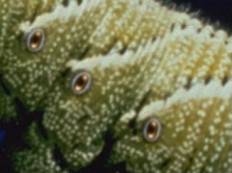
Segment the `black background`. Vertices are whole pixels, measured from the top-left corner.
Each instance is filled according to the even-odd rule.
[[[200,12],[200,17],[204,20],[209,21],[213,23],[215,23],[219,22],[220,25],[225,28],[229,31],[232,31],[232,0],[168,0],[166,1],[174,2],[179,5],[183,5],[188,7],[189,9],[190,7],[190,11],[196,12]]]

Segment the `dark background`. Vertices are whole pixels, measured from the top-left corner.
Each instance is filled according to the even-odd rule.
[[[183,7],[183,6],[188,8],[190,12],[199,12],[199,18],[204,21],[209,23],[216,24],[221,28],[227,30],[230,34],[232,30],[232,0],[163,0],[170,4],[171,3],[177,4],[177,7],[180,11]],[[18,145],[23,145],[20,141],[21,135],[27,125],[31,120],[28,120],[18,124],[4,125],[0,124],[0,173],[11,173],[9,161],[8,162],[9,148],[21,147]],[[119,170],[118,173],[125,173],[124,163],[113,168],[106,169],[101,167],[101,163],[104,163],[104,158],[107,154],[103,154],[103,158],[98,158],[99,160],[87,169],[80,172],[82,173],[87,172],[95,172],[108,173],[117,172],[114,170]],[[24,111],[23,109],[24,114],[28,114]]]
[[[191,9],[189,10],[195,12],[200,12],[200,17],[204,20],[209,21],[213,23],[217,23],[217,22],[227,30],[230,31],[232,31],[232,0],[166,0],[164,1],[173,2],[181,6],[183,5]]]

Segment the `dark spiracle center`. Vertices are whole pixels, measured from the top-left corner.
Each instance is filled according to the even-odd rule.
[[[90,73],[86,72],[88,71],[82,71],[82,70],[78,72],[77,73],[72,80],[72,88],[73,92],[77,95],[81,95],[85,93],[90,90],[92,83],[92,79]]]

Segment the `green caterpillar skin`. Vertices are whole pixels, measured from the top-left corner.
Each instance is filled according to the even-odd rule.
[[[153,74],[156,66],[153,63],[153,56],[144,56],[144,50],[140,49],[137,53],[132,52],[128,52],[123,55],[117,54],[112,54],[108,56],[103,56],[80,62],[70,62],[70,66],[72,67],[72,72],[65,78],[59,81],[54,89],[54,94],[52,94],[49,101],[52,105],[47,107],[43,123],[53,140],[53,145],[57,145],[60,151],[63,155],[65,159],[69,164],[75,170],[90,163],[94,158],[100,154],[104,146],[104,135],[121,115],[134,107],[138,106],[143,98],[149,87],[151,73]],[[88,93],[82,96],[76,96],[70,89],[70,78],[80,70],[83,69],[89,71],[93,76],[93,85]],[[23,169],[24,172],[41,169],[36,164],[37,160],[32,160],[35,162],[31,166]],[[134,77],[142,82],[138,85],[136,80],[134,80]],[[26,156],[20,161],[24,163],[27,158]],[[137,85],[136,89],[130,86]],[[122,58],[122,60],[118,62],[118,58]],[[142,62],[145,66],[140,66]],[[156,47],[154,44],[153,49]]]
[[[187,24],[183,25],[176,25],[172,32],[167,34],[156,51],[155,55],[160,58],[155,75],[153,77],[154,82],[152,86],[149,94],[141,110],[132,110],[124,115],[115,127],[115,134],[117,142],[113,150],[112,159],[113,163],[126,162],[128,171],[135,173],[151,172],[164,173],[198,173],[202,172],[207,173],[212,172],[216,173],[225,172],[231,172],[232,168],[231,163],[232,150],[231,139],[232,132],[231,107],[231,70],[232,65],[231,52],[231,38],[223,31],[215,31],[210,25],[203,26],[200,22],[196,22],[196,27]],[[160,139],[152,144],[144,139],[143,134],[144,124],[151,118],[157,118],[162,124],[162,131]],[[135,125],[135,129],[130,130],[128,129],[130,121],[136,119]]]
[[[81,59],[90,58],[97,55],[105,55],[111,52],[123,52],[126,50],[136,50],[139,45],[143,45],[151,38],[155,39],[162,36],[169,31],[173,23],[178,23],[186,20],[190,17],[184,14],[179,15],[174,12],[168,20],[162,20],[170,13],[167,8],[163,7],[156,3],[149,0],[137,1],[132,1],[122,0],[118,1],[106,0],[93,1],[87,0],[78,5],[76,1],[71,0],[67,6],[61,5],[59,1],[40,1],[36,2],[20,1],[18,4],[13,1],[6,1],[2,0],[0,4],[4,4],[4,8],[1,8],[3,14],[0,21],[1,23],[1,70],[4,79],[11,91],[18,97],[32,110],[46,105],[44,97],[51,91],[55,81],[67,70],[63,66],[71,59]],[[44,47],[40,52],[36,53],[29,52],[25,46],[25,35],[33,30],[39,28],[45,32],[45,43]]]
[[[15,99],[10,96],[6,94],[5,95],[4,89],[0,87],[0,109],[1,107],[0,112],[0,120],[8,121],[11,120],[11,119],[16,117],[16,112],[15,107],[13,101]]]
[[[122,53],[126,50],[136,50],[140,44],[143,45],[152,38],[156,38],[163,35],[171,24],[167,22],[163,23],[161,18],[156,18],[156,14],[151,15],[153,10],[157,8],[159,14],[159,7],[154,4],[148,10],[149,1],[142,1],[142,7],[139,1],[114,1],[110,0],[96,1],[85,1],[79,5],[74,1],[70,1],[66,7],[61,1],[20,1],[16,3],[15,1],[2,1],[0,3],[5,5],[1,9],[1,45],[1,49],[0,53],[1,57],[0,68],[4,82],[10,91],[13,98],[17,97],[21,101],[31,110],[41,109],[45,111],[45,118],[56,115],[47,113],[46,110],[50,110],[54,108],[55,104],[53,99],[57,93],[52,94],[57,85],[65,85],[58,82],[69,68],[64,65],[72,59],[74,60],[89,59],[99,55],[106,55],[114,52],[118,52]],[[34,53],[27,50],[25,42],[25,36],[35,29],[42,29],[45,33],[45,47],[39,52]],[[104,131],[112,123],[115,118],[111,118],[110,122],[105,123],[99,133]],[[79,167],[92,160],[88,159],[79,165],[73,163],[75,167]],[[6,99],[2,99],[1,110],[5,110],[3,106],[7,104]],[[162,8],[163,13],[168,12],[166,8]],[[4,116],[11,116],[6,112]],[[70,112],[67,109],[63,114]],[[97,147],[97,151],[94,156],[100,151]],[[50,123],[45,121],[45,126]],[[98,134],[96,138],[103,136]],[[126,28],[131,25],[130,30]],[[140,15],[139,11],[145,15]],[[156,30],[152,29],[157,26]],[[52,103],[47,101],[52,100]],[[113,26],[114,30],[111,31]]]
[[[147,105],[139,112],[132,111],[123,117],[115,127],[125,127],[117,131],[117,142],[113,149],[112,160],[115,163],[125,161],[127,164],[127,170],[136,173],[152,172],[163,173],[199,173],[201,172],[208,173],[212,172],[217,173],[223,172],[228,173],[232,170],[231,162],[232,152],[232,142],[231,138],[232,134],[232,111],[231,106],[232,102],[231,97],[231,81],[224,86],[218,81],[212,81],[208,84],[198,84],[188,90],[181,89],[177,91],[166,100],[161,100],[155,101]],[[162,130],[161,135],[158,141],[151,143],[147,142],[143,137],[143,133],[144,124],[151,118],[157,118],[162,124]],[[128,129],[128,121],[137,115],[136,126],[134,130]]]
[[[21,39],[22,34],[19,29],[19,24],[24,21],[31,20],[35,14],[40,14],[45,12],[52,8],[52,4],[55,2],[50,0],[45,4],[41,1],[30,1],[26,0],[20,1],[11,1],[1,0],[0,3],[2,4],[0,10],[1,15],[0,20],[0,64],[0,72],[4,77],[2,78],[8,78],[5,76],[9,75],[9,78],[13,83],[16,82],[16,79],[11,77],[14,76],[16,77],[19,83],[21,83],[14,87],[22,87],[23,84],[18,80],[23,80],[23,75],[22,68],[28,69],[29,65],[25,68],[26,63],[32,63],[32,59],[33,55],[28,54],[25,50],[22,45],[22,37]],[[0,92],[0,120],[8,120],[16,116],[16,112],[14,102],[15,96],[6,94],[4,90],[1,85]],[[20,78],[17,78],[17,75],[22,75]],[[16,62],[19,65],[15,65]],[[33,63],[36,64],[36,62]]]
[[[154,144],[149,144],[141,138],[140,134],[133,134],[123,119],[129,112],[147,108],[147,104],[171,98],[179,90],[205,84],[206,86],[212,80],[227,86],[231,77],[231,41],[224,31],[216,31],[211,27],[202,23],[186,14],[171,10],[151,0],[121,0],[117,1],[109,0],[87,0],[77,5],[76,1],[69,1],[67,7],[60,1],[40,1],[36,3],[25,1],[20,1],[19,6],[11,1],[2,1],[2,4],[8,4],[0,11],[13,21],[4,23],[5,15],[1,18],[1,59],[0,68],[4,81],[14,97],[18,98],[31,110],[42,109],[44,113],[42,125],[46,132],[46,137],[41,134],[37,124],[33,124],[29,127],[26,139],[30,147],[14,155],[15,170],[22,173],[41,172],[55,173],[77,171],[81,168],[90,164],[101,152],[104,146],[104,135],[109,131],[116,135],[117,141],[112,154],[112,162],[126,161],[129,172],[153,172],[198,172],[204,170],[211,172],[219,171],[230,172],[231,152],[231,130],[227,127],[220,127],[219,131],[227,134],[221,134],[227,145],[220,147],[218,165],[210,168],[210,162],[206,162],[206,166],[198,165],[198,156],[194,157],[191,152],[187,156],[179,158],[187,159],[186,164],[192,159],[196,159],[187,169],[182,163],[176,166],[176,162],[167,160],[175,158],[179,152],[171,152],[167,149],[161,150],[163,145],[167,148],[175,144],[176,139],[183,139],[178,144],[183,145],[188,135],[184,127],[192,126],[188,124],[180,126],[182,134],[178,133],[171,138],[178,126],[173,115],[181,112],[185,104],[193,104],[192,117],[200,104],[208,100],[219,101],[215,106],[225,105],[229,112],[230,97],[208,95],[203,100],[195,98],[188,100],[184,103],[173,102],[179,109],[172,110],[172,105],[153,112],[161,121],[164,125],[169,127],[162,135],[160,141]],[[44,48],[39,52],[29,52],[26,48],[23,39],[26,34],[37,28],[44,30],[46,37]],[[75,95],[70,86],[74,76],[83,70],[88,72],[92,78],[92,83],[89,91],[83,95]],[[221,113],[223,118],[219,124],[227,126],[231,125],[231,117],[229,113]],[[59,150],[66,164],[65,168],[60,166],[53,153]],[[136,126],[141,131],[143,112],[138,111],[139,116],[133,115],[131,119],[138,119]],[[154,155],[163,155],[156,161],[146,155],[151,150]],[[206,160],[212,156],[215,149],[211,148]],[[179,123],[188,121],[188,117],[182,116]],[[226,89],[222,86],[218,88],[221,94]],[[206,117],[214,117],[214,112],[210,112]],[[215,143],[220,143],[219,138],[215,138]],[[196,147],[199,143],[193,143],[192,148]],[[203,146],[204,141],[196,140]],[[207,137],[208,133],[203,131],[203,135]],[[179,150],[178,145],[172,149]],[[220,166],[223,162],[228,166]],[[23,12],[14,14],[15,11]],[[169,115],[166,110],[171,110]],[[37,9],[35,15],[33,9]],[[134,138],[139,140],[133,142]],[[205,91],[211,88],[206,87]],[[221,136],[216,132],[217,137]]]

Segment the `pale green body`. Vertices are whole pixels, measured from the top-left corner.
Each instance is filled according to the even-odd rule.
[[[216,32],[211,26],[205,26],[196,19],[192,19],[186,14],[173,11],[151,0],[121,0],[117,1],[109,0],[87,0],[78,5],[74,5],[75,1],[70,0],[69,5],[64,7],[59,0],[38,1],[18,1],[18,5],[14,0],[0,0],[1,4],[6,4],[0,11],[3,15],[0,19],[1,27],[0,54],[1,58],[0,69],[5,83],[11,92],[11,96],[2,93],[0,105],[0,117],[6,118],[14,111],[14,106],[4,106],[11,103],[8,98],[18,98],[31,110],[44,109],[42,126],[46,131],[46,136],[41,135],[36,123],[29,127],[27,139],[30,148],[15,154],[15,167],[18,172],[27,173],[52,173],[69,172],[69,170],[77,170],[91,163],[101,152],[105,146],[104,139],[106,132],[111,131],[115,136],[116,140],[111,159],[113,163],[126,162],[128,170],[134,173],[190,173],[202,172],[227,173],[231,171],[232,148],[231,137],[231,98],[209,94],[202,99],[197,97],[187,99],[184,103],[174,100],[170,107],[162,107],[148,115],[143,115],[142,108],[146,109],[150,103],[166,100],[182,88],[190,89],[196,85],[201,84],[210,85],[210,81],[216,81],[225,85],[231,80],[231,44],[230,39],[224,31]],[[165,126],[160,140],[155,143],[147,143],[141,136],[144,120],[140,117],[156,115]],[[42,28],[46,34],[46,41],[44,49],[40,52],[34,53],[27,51],[22,41],[23,35],[34,28]],[[80,96],[75,95],[70,88],[70,82],[77,71],[85,69],[93,76],[93,84],[89,92]],[[205,129],[199,128],[199,134],[195,134],[184,128],[191,128],[200,118],[194,117],[198,109],[209,100],[215,103],[213,112],[205,110],[206,118],[201,122],[205,124]],[[206,160],[200,162],[202,150],[205,146],[203,139],[208,137],[207,127],[219,129],[220,133],[216,133],[212,143],[217,145],[210,148],[205,156]],[[179,151],[190,135],[203,135],[195,141],[190,141],[192,150],[188,153],[181,155]],[[227,111],[218,113],[221,115],[218,126],[210,127],[210,122],[214,122],[214,114],[223,105]],[[54,154],[58,149],[68,166],[63,169],[54,158]],[[128,122],[136,118],[138,133],[134,134],[128,127]],[[190,115],[185,117],[186,105],[189,106]],[[211,162],[210,158],[214,157],[214,153],[220,155]],[[223,138],[225,144],[217,151]],[[224,91],[223,86],[219,86],[219,93]],[[202,86],[203,90],[207,93],[209,88]],[[209,104],[208,109],[212,109]],[[128,117],[131,111],[132,115]],[[185,123],[189,121],[194,123]]]

